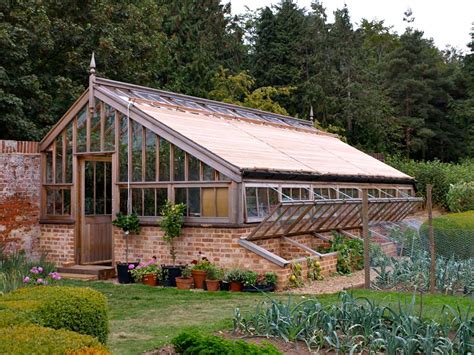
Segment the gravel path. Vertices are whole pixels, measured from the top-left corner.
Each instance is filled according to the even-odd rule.
[[[321,281],[316,281],[301,288],[290,290],[289,292],[293,293],[304,294],[322,294],[333,293],[353,288],[359,288],[363,287],[364,283],[364,270],[360,270],[353,273],[349,275],[340,275],[336,274],[332,276],[326,277]],[[375,280],[376,274],[372,269],[371,274],[371,280]]]

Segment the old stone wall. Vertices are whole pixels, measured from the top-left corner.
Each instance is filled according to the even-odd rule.
[[[7,251],[18,250],[24,250],[29,255],[37,255],[40,232],[39,221],[40,191],[40,156],[38,152],[38,142],[23,142],[0,140],[0,245],[4,246]]]

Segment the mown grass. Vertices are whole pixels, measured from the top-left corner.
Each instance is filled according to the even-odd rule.
[[[450,229],[457,229],[474,230],[474,210],[460,213],[452,213],[440,216],[433,219],[433,228]]]
[[[296,301],[310,297],[316,297],[324,304],[332,304],[338,302],[338,295],[334,294],[313,296],[309,295],[292,295],[281,293],[263,295],[261,294],[218,292],[214,293],[204,292],[180,291],[170,288],[156,288],[140,285],[116,285],[109,282],[96,282],[64,281],[64,284],[75,286],[90,287],[99,291],[106,295],[109,301],[110,331],[108,346],[113,353],[120,354],[137,354],[141,352],[158,348],[166,344],[181,331],[186,329],[197,328],[205,332],[212,332],[232,328],[232,319],[235,308],[240,308],[243,313],[253,310],[257,304],[272,297],[287,303],[289,297]],[[472,299],[449,296],[431,295],[416,296],[417,309],[425,316],[436,319],[441,316],[442,305],[448,304],[466,311],[471,303]],[[366,297],[383,305],[395,306],[408,304],[412,298],[412,294],[389,292],[380,292],[361,290],[353,290],[354,295],[358,297]]]

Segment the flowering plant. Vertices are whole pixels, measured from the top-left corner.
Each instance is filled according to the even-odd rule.
[[[51,284],[61,279],[60,273],[55,272],[49,272],[45,271],[43,267],[39,266],[35,266],[30,269],[28,274],[23,278],[23,283],[26,285],[46,285]]]
[[[130,272],[135,280],[136,281],[141,281],[144,277],[146,275],[150,275],[150,274],[154,275],[157,279],[162,279],[163,277],[163,271],[161,267],[157,264],[157,260],[155,259],[151,259],[150,261],[146,262],[141,262],[135,267],[131,268],[130,265],[134,266],[130,263],[129,268]]]

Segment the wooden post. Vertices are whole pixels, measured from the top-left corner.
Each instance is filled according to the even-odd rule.
[[[362,215],[362,232],[364,248],[364,260],[365,282],[365,288],[368,289],[370,288],[370,252],[369,233],[368,218],[369,220],[368,211],[368,190],[363,188],[362,193],[362,207],[361,211]]]
[[[433,220],[432,211],[432,185],[428,183],[427,188],[426,204],[428,215],[429,234],[430,254],[431,259],[430,272],[430,293],[435,293],[436,280],[435,276],[436,268],[436,262],[435,247],[434,236],[433,225],[432,218]]]

